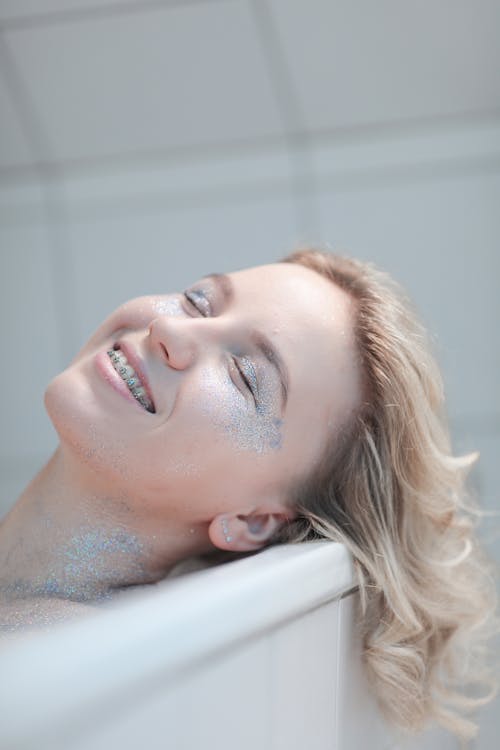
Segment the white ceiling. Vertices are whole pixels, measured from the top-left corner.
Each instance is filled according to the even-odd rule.
[[[342,1],[324,0],[207,0],[176,2],[153,0],[0,0],[0,173],[12,174],[37,161],[63,165],[176,150],[188,155],[194,149],[274,139],[282,141],[291,133],[317,134],[348,128],[367,128],[385,124],[468,116],[500,109],[500,0],[377,0]]]

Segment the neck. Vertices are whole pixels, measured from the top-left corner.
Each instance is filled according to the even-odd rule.
[[[83,602],[111,597],[114,592],[128,587],[152,583],[164,578],[177,563],[186,558],[198,555],[213,549],[208,540],[206,525],[188,525],[175,520],[142,517],[125,495],[116,495],[108,488],[99,486],[98,478],[82,471],[80,465],[60,447],[28,486],[0,526],[0,603],[44,597]]]

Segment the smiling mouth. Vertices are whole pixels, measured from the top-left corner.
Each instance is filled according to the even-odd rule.
[[[113,349],[106,351],[115,370],[121,377],[131,393],[134,397],[144,409],[151,413],[156,413],[155,408],[145,389],[144,385],[135,371],[128,362],[126,357],[120,349],[119,345],[115,344]]]

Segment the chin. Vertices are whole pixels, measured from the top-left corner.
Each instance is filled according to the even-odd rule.
[[[82,447],[82,439],[91,427],[90,411],[84,407],[88,404],[88,399],[82,391],[82,384],[73,369],[69,367],[50,381],[45,391],[44,398],[44,404],[48,415],[62,442]]]
[[[44,395],[44,402],[47,413],[59,437],[61,446],[76,459],[78,463],[100,477],[99,481],[117,486],[129,470],[125,462],[130,453],[128,447],[116,433],[108,416],[103,416],[84,372],[75,365],[72,365],[49,382]]]

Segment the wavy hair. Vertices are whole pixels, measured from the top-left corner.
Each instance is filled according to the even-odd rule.
[[[352,554],[360,592],[362,656],[368,678],[385,718],[408,734],[423,730],[429,721],[436,721],[464,742],[476,735],[478,726],[465,714],[492,699],[498,691],[497,666],[492,667],[488,640],[500,631],[497,611],[496,567],[480,543],[475,529],[484,514],[464,480],[480,453],[453,456],[445,409],[443,383],[429,336],[408,297],[398,283],[374,265],[320,249],[297,249],[279,262],[299,264],[313,270],[348,292],[353,302],[353,331],[363,381],[362,403],[333,438],[309,475],[289,488],[290,505],[299,513],[275,534],[270,543],[298,543],[315,539],[328,539],[345,544]],[[487,695],[472,697],[472,685],[490,688]]]

